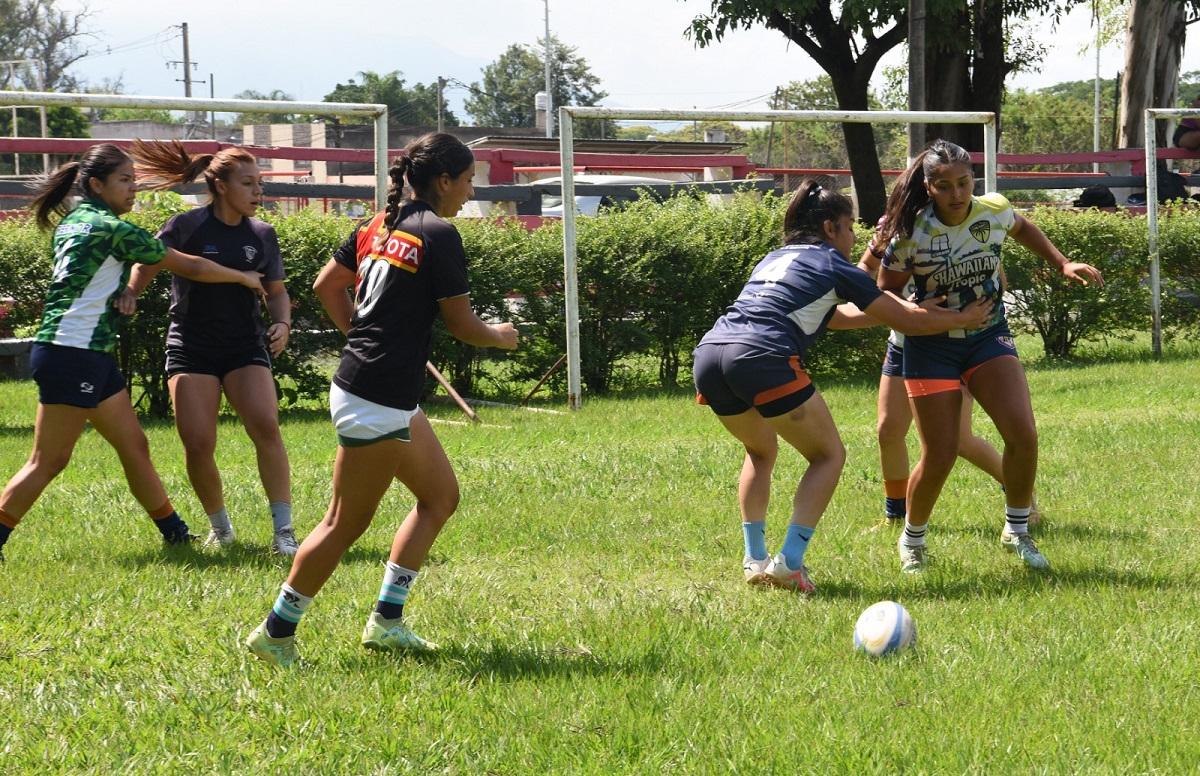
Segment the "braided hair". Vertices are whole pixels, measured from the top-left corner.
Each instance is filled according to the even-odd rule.
[[[385,214],[385,225],[389,230],[395,227],[403,200],[403,193],[406,182],[415,198],[428,202],[436,208],[437,195],[433,187],[434,180],[444,173],[455,179],[469,168],[475,159],[469,148],[453,136],[445,133],[428,133],[406,146],[404,153],[393,162],[388,172],[390,181]]]

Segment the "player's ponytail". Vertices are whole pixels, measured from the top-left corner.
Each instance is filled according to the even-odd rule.
[[[925,183],[937,167],[953,164],[971,165],[970,155],[965,149],[947,140],[938,139],[917,156],[896,182],[887,201],[883,223],[874,239],[884,246],[894,236],[907,237],[911,236],[917,214],[928,205],[930,200]]]
[[[216,180],[228,180],[239,163],[256,164],[256,157],[241,148],[224,148],[214,154],[190,155],[178,140],[168,142],[135,140],[132,149],[132,154],[136,161],[139,172],[147,179],[147,189],[165,189],[191,182],[202,176],[214,201],[219,197]]]
[[[444,173],[455,179],[469,168],[474,161],[472,151],[454,136],[443,133],[428,133],[409,144],[404,151],[403,162],[406,168],[399,171],[399,180],[406,181],[416,198],[435,206],[437,196],[432,185],[434,180]],[[393,180],[392,186],[398,189],[396,182],[396,163],[389,172]],[[389,194],[389,206],[392,199]]]
[[[64,215],[68,209],[64,202],[76,186],[83,196],[92,196],[90,182],[93,178],[103,180],[119,167],[129,161],[129,156],[117,146],[107,143],[93,146],[77,161],[67,163],[36,180],[32,186],[33,199],[29,207],[34,213],[36,223],[43,229],[49,229],[53,225],[51,214]]]
[[[402,155],[394,161],[389,169],[389,176],[390,180],[385,212],[385,226],[390,231],[395,227],[399,214],[400,206],[403,196],[405,177],[409,167],[407,156]]]
[[[836,221],[841,217],[853,215],[853,204],[849,198],[832,188],[832,181],[810,178],[803,181],[792,197],[785,213],[783,229],[785,244],[814,244],[827,239],[822,227],[825,221]]]

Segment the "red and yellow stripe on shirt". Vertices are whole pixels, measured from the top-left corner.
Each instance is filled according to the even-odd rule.
[[[423,255],[423,242],[421,238],[405,231],[394,229],[389,232],[384,225],[385,214],[380,213],[358,233],[357,250],[360,266],[364,260],[382,260],[397,268],[413,273],[418,271]]]

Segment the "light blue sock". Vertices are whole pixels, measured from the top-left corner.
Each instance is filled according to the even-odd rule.
[[[742,522],[744,537],[745,555],[755,560],[764,560],[769,556],[765,540],[765,521],[757,521],[755,522]]]
[[[780,551],[789,569],[796,570],[802,566],[805,553],[810,540],[815,532],[815,528],[792,523],[788,525],[783,546]]]
[[[283,529],[292,527],[292,505],[288,502],[269,502],[269,507],[271,512],[274,531],[278,532]]]

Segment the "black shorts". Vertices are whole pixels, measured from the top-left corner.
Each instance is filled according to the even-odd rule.
[[[889,339],[882,367],[882,375],[889,377],[903,377],[903,346],[895,343]]]
[[[228,373],[247,366],[256,365],[270,369],[272,365],[269,352],[262,343],[235,349],[206,349],[171,346],[167,346],[166,369],[168,377],[178,374],[199,374],[212,375],[222,380]]]
[[[704,344],[695,349],[693,370],[698,402],[709,405],[717,415],[726,416],[741,414],[753,407],[764,417],[784,415],[807,401],[815,392],[815,387],[802,367],[798,356],[785,356],[767,352],[755,346],[742,344]]]
[[[938,335],[930,336],[906,337],[904,349],[904,374],[907,393],[910,398],[920,397],[953,390],[959,390],[961,385],[967,385],[972,374],[983,364],[1000,357],[1017,357],[1017,350],[1006,322],[1001,322],[979,332],[960,338]]]
[[[125,389],[126,382],[111,354],[104,352],[37,342],[32,345],[30,360],[32,375],[38,387],[40,404],[61,404],[90,409],[98,406],[101,402]]]

